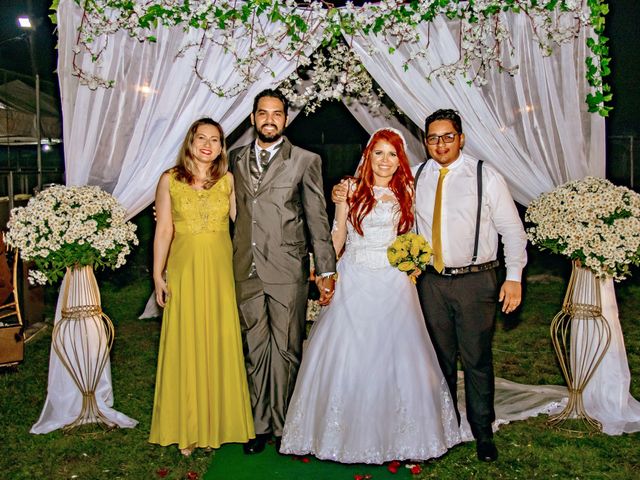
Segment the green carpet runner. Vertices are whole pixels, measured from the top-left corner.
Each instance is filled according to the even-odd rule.
[[[413,478],[412,474],[404,465],[400,465],[395,474],[390,472],[387,465],[343,464],[327,461],[322,461],[310,456],[304,457],[283,456],[278,454],[272,444],[268,444],[264,452],[253,455],[244,455],[241,444],[227,444],[216,450],[203,480],[353,480],[358,478],[376,480],[392,479],[399,480]]]

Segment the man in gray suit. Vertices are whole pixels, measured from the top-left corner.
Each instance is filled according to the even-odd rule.
[[[332,246],[322,182],[321,157],[293,145],[283,135],[287,120],[288,104],[282,93],[266,89],[255,97],[251,120],[257,135],[256,142],[230,152],[230,166],[234,175],[237,209],[233,240],[236,292],[244,341],[245,357],[256,435],[244,448],[246,454],[260,453],[271,434],[275,436],[278,449],[289,400],[293,390],[300,362],[304,335],[309,271],[309,245],[314,252],[316,281],[320,290],[322,303],[328,303],[334,291],[335,254]]]

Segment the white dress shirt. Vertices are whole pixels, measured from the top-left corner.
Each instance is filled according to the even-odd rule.
[[[527,238],[516,207],[503,176],[485,162],[483,166],[483,194],[477,259],[475,263],[479,264],[495,260],[497,256],[498,244],[498,234],[502,235],[507,273],[506,280],[520,281],[523,269],[527,261],[526,248]],[[442,194],[441,231],[444,263],[446,267],[462,267],[472,264],[475,235],[477,207],[477,160],[461,153],[459,158],[448,167],[449,172],[444,179]],[[416,221],[419,232],[432,244],[432,223],[436,189],[441,166],[435,160],[429,160],[419,177],[416,195]],[[412,169],[415,176],[418,165]]]
[[[255,155],[258,160],[257,164],[258,168],[258,171],[262,173],[263,168],[261,162],[259,161],[260,157],[260,153],[263,149],[269,153],[269,161],[273,159],[274,155],[280,147],[284,140],[284,138],[280,138],[277,142],[267,148],[263,148],[258,145],[257,140],[254,144]]]

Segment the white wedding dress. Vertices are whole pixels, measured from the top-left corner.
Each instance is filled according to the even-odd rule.
[[[330,305],[323,309],[311,332],[287,415],[280,452],[288,454],[311,454],[319,458],[345,463],[381,463],[393,460],[423,460],[440,456],[460,441],[460,434],[451,398],[426,329],[415,288],[408,276],[390,265],[385,252],[396,236],[395,211],[397,203],[379,201],[363,222],[364,237],[357,234],[349,223],[345,252],[337,267],[339,275],[335,295]],[[393,196],[390,190],[375,187],[376,198]]]

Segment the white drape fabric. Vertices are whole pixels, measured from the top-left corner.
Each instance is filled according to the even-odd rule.
[[[611,340],[608,351],[583,392],[584,407],[587,413],[602,423],[604,433],[611,435],[618,435],[624,433],[631,433],[640,431],[640,402],[631,396],[629,392],[631,380],[623,334],[619,318],[613,279],[601,279],[600,283],[602,315],[606,320],[611,330]]]
[[[350,102],[343,102],[351,114],[366,131],[370,134],[384,127],[391,127],[401,132],[406,142],[406,148],[408,157],[412,166],[421,163],[425,158],[425,149],[420,138],[402,124],[398,119],[384,104],[377,108],[375,112],[371,112],[368,107],[355,100]]]
[[[31,427],[30,434],[45,434],[70,424],[75,421],[81,411],[83,401],[81,393],[56,352],[52,347],[50,355],[48,378],[48,391],[44,406],[37,422]],[[134,428],[138,422],[113,408],[114,398],[112,389],[110,365],[108,360],[95,389],[96,402],[100,411],[109,422],[116,426],[123,428]],[[67,305],[70,307],[85,304],[94,304],[95,300],[80,289],[75,297],[75,302]],[[61,321],[61,311],[64,287],[60,289],[54,323]],[[82,379],[93,378],[88,372],[89,368],[82,361],[78,361],[75,367],[82,372]],[[63,338],[71,352],[74,344],[84,345],[85,341],[81,338]],[[72,273],[67,272],[62,283],[72,280],[68,277]],[[73,329],[71,331],[78,335],[79,330]],[[101,339],[95,339],[96,343],[101,344]]]
[[[481,87],[467,85],[467,78],[457,77],[453,84],[441,78],[425,79],[430,71],[457,58],[457,24],[438,18],[429,26],[419,25],[420,33],[432,46],[425,60],[412,63],[408,71],[404,71],[403,63],[417,52],[406,44],[389,54],[385,38],[374,35],[349,39],[365,67],[399,108],[419,126],[428,114],[439,108],[454,108],[461,113],[466,140],[465,151],[492,164],[505,176],[515,200],[525,205],[532,199],[562,183],[590,175],[605,177],[605,129],[603,117],[587,113],[584,100],[589,90],[585,80],[586,29],[582,29],[573,41],[556,47],[552,56],[543,56],[528,19],[524,15],[502,14],[513,35],[514,58],[510,63],[519,65],[518,75],[512,76],[492,70],[487,75],[488,83]],[[612,280],[605,280],[601,289],[603,312],[612,330],[612,344],[584,393],[586,411],[602,422],[605,433],[616,434],[640,430],[639,414],[640,404],[629,394],[630,376]],[[508,384],[496,385],[497,395],[509,397]],[[497,411],[498,423],[510,420]],[[551,403],[539,411],[556,411]],[[532,397],[528,400],[536,403],[536,390],[530,390]],[[524,398],[520,390],[517,397]]]
[[[438,108],[456,108],[463,118],[467,152],[492,164],[506,177],[515,200],[523,204],[563,182],[588,175],[605,176],[605,141],[603,117],[587,113],[584,101],[587,91],[584,68],[586,30],[582,29],[573,41],[556,47],[553,56],[543,57],[526,15],[503,14],[513,36],[514,59],[504,61],[521,65],[518,74],[513,77],[496,71],[489,72],[485,87],[469,86],[466,78],[457,78],[453,83],[437,78],[427,81],[426,74],[443,63],[457,60],[458,25],[438,18],[428,27],[418,26],[424,39],[428,38],[431,46],[427,58],[413,63],[406,72],[402,64],[416,52],[410,45],[401,46],[391,55],[385,39],[373,35],[348,39],[369,72],[399,108],[417,125],[422,125],[426,116]],[[139,43],[121,31],[109,37],[99,67],[85,55],[76,60],[86,72],[100,71],[117,82],[113,90],[82,88],[71,74],[72,58],[81,12],[72,0],[61,0],[59,8],[59,74],[62,94],[67,184],[96,184],[115,194],[132,216],[151,203],[159,173],[172,165],[187,126],[204,114],[219,120],[229,133],[249,114],[255,94],[264,88],[276,85],[294,70],[295,64],[276,57],[264,59],[276,75],[265,75],[238,98],[215,97],[192,71],[194,51],[177,58],[176,53],[187,41],[199,39],[198,32],[179,29],[157,28],[157,43]],[[604,314],[614,330],[611,348],[584,395],[589,413],[604,420],[589,409],[616,413],[614,418],[604,418],[605,432],[612,434],[640,430],[636,415],[637,402],[628,395],[630,378],[612,281],[607,281],[602,291]],[[496,402],[506,407],[497,408],[501,423],[557,408],[564,400],[562,387],[515,386],[509,382],[497,385]],[[238,82],[228,57],[217,47],[209,48],[202,64],[202,75],[227,86]],[[403,126],[367,114],[361,107],[350,105],[352,112],[368,132],[388,124],[402,130]],[[422,158],[420,140],[405,132],[412,158]]]
[[[105,44],[100,63],[93,63],[86,53],[78,56],[75,60],[85,73],[98,73],[117,82],[113,88],[92,90],[81,85],[72,74],[73,52],[83,11],[71,0],[60,0],[58,12],[59,49],[58,68],[62,101],[66,180],[68,185],[98,185],[113,194],[127,210],[129,218],[152,203],[157,182],[162,172],[174,164],[181,143],[190,124],[200,117],[209,116],[219,121],[227,132],[231,132],[246,118],[251,110],[253,97],[264,88],[274,87],[291,74],[296,67],[295,63],[278,56],[264,58],[264,72],[257,72],[258,80],[238,97],[218,97],[192,71],[196,53],[193,48],[181,56],[176,56],[185,44],[200,41],[200,33],[192,29],[184,33],[182,27],[168,28],[160,26],[154,31],[157,43],[139,42],[123,31],[111,35]],[[69,416],[83,398],[53,351],[50,360],[48,395],[39,422],[32,428],[32,433],[46,433],[69,423]],[[201,75],[224,87],[231,87],[241,80],[232,67],[233,59],[220,47],[211,45],[201,62]],[[109,361],[97,387],[97,396],[101,407],[111,407],[113,400]],[[136,422],[109,408],[115,422],[122,426],[134,426]],[[238,38],[238,50],[249,48],[249,35]],[[278,28],[265,21],[266,28]]]
[[[78,79],[72,75],[73,54],[82,13],[73,0],[61,0],[58,11],[59,29],[59,52],[58,69],[63,107],[63,123],[67,185],[97,184],[115,195],[132,217],[152,202],[157,181],[163,171],[174,164],[181,142],[190,123],[203,116],[209,116],[220,122],[227,133],[233,131],[250,113],[254,96],[263,89],[276,86],[294,71],[296,64],[280,56],[264,57],[262,71],[254,72],[258,80],[237,97],[219,97],[193,72],[197,52],[195,48],[188,49],[183,55],[177,56],[184,45],[201,41],[202,32],[192,29],[157,27],[153,33],[157,42],[138,42],[122,30],[108,37],[98,63],[93,63],[87,53],[80,54],[75,61],[87,74],[97,73],[116,82],[113,88],[92,90],[79,84]],[[222,47],[210,43],[200,64],[200,72],[203,77],[225,88],[229,88],[241,82],[241,77],[233,68],[233,57],[225,53]],[[240,55],[249,48],[249,35],[237,34],[237,46]],[[279,27],[263,21],[266,29]]]
[[[506,177],[515,200],[525,205],[532,199],[561,183],[588,175],[604,176],[605,152],[604,118],[586,113],[585,99],[588,89],[584,78],[585,28],[572,42],[556,47],[556,52],[550,57],[543,56],[526,16],[504,14],[504,19],[514,34],[515,62],[520,65],[519,73],[513,77],[493,70],[487,76],[488,83],[482,87],[467,84],[469,78],[457,77],[453,84],[442,78],[425,79],[430,72],[458,58],[456,23],[438,17],[429,26],[422,24],[417,27],[422,38],[431,42],[427,57],[411,63],[407,72],[402,65],[418,52],[413,45],[401,45],[393,53],[389,52],[387,38],[373,34],[349,39],[365,67],[399,108],[417,125],[423,125],[427,115],[440,108],[454,108],[461,113],[466,140],[465,149],[472,155],[493,164]]]

